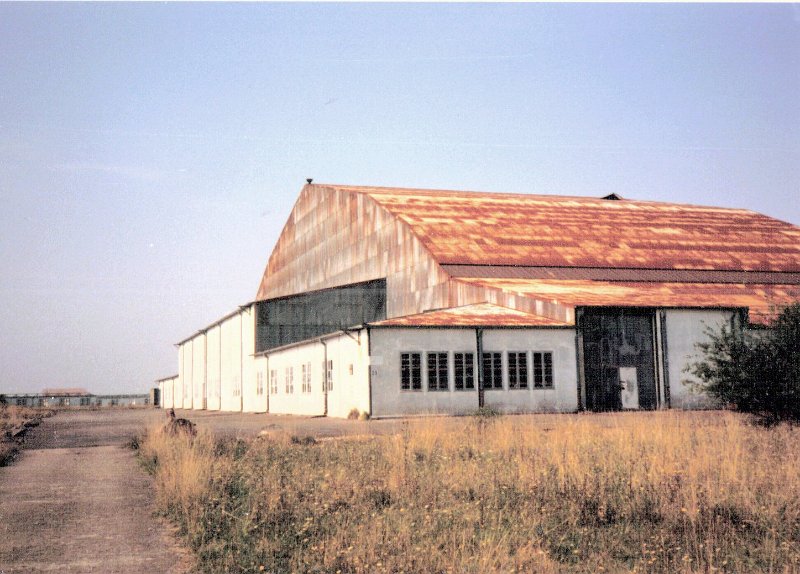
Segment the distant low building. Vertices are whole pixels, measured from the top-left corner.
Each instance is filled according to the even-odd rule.
[[[83,389],[44,389],[42,393],[27,393],[5,394],[6,403],[10,405],[30,407],[85,407],[148,406],[152,404],[150,394],[130,394],[94,395]]]

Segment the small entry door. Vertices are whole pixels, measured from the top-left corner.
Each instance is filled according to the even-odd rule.
[[[584,377],[586,394],[585,403],[587,410],[604,411],[657,408],[657,397],[654,343],[654,328],[655,312],[647,309],[586,309],[580,319],[579,326],[583,340]]]

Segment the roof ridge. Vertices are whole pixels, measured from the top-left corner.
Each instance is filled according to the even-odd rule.
[[[331,188],[346,192],[357,193],[368,195],[390,194],[407,195],[439,195],[443,194],[453,196],[466,195],[500,199],[505,198],[513,198],[543,200],[558,200],[588,202],[603,205],[607,204],[619,207],[628,204],[686,207],[707,210],[719,210],[752,213],[765,217],[770,217],[749,208],[708,205],[692,203],[672,202],[648,199],[633,199],[625,197],[615,201],[608,200],[609,194],[602,196],[574,195],[542,193],[506,192],[404,187],[337,184],[316,182],[308,185]]]

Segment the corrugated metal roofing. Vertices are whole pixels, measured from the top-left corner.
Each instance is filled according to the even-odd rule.
[[[471,305],[431,311],[423,313],[388,319],[369,324],[372,326],[413,327],[476,327],[487,326],[540,327],[569,326],[568,323],[488,303],[480,303]]]
[[[800,300],[800,285],[732,284],[616,282],[581,280],[529,280],[523,279],[461,278],[460,282],[485,286],[524,296],[553,301],[569,306],[673,307],[688,308],[749,308],[752,321],[760,323],[772,315],[775,308]]]
[[[749,210],[630,200],[611,200],[577,197],[342,186],[325,186],[333,189],[366,194],[396,217],[408,224],[440,264],[505,265],[602,268],[731,270],[800,272],[800,228]]]
[[[450,276],[458,278],[480,278],[586,280],[640,282],[718,283],[781,284],[800,284],[800,272],[790,272],[719,270],[600,268],[487,265],[469,265],[445,264],[441,266]]]

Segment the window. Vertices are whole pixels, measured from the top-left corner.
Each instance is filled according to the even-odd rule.
[[[264,385],[263,383],[264,373],[260,371],[258,373],[257,371],[256,390],[256,394],[260,396],[264,394]]]
[[[502,353],[498,352],[484,352],[482,357],[483,363],[484,389],[502,389]]]
[[[421,364],[421,353],[401,353],[401,390],[422,390]]]
[[[333,361],[328,359],[326,369],[326,377],[327,391],[333,391]]]
[[[311,363],[307,363],[302,365],[302,393],[311,393]]]
[[[528,389],[527,355],[527,352],[508,352],[508,380],[510,389]]]
[[[534,388],[554,388],[553,380],[552,357],[552,352],[533,352],[533,384]]]
[[[270,394],[277,394],[278,390],[278,379],[277,370],[270,370],[269,384],[270,386]]]
[[[428,387],[429,391],[448,391],[448,352],[434,352],[432,353],[427,353]]]
[[[25,406],[25,404],[26,402],[24,398],[17,398],[16,401],[16,405],[19,406]]]
[[[293,394],[293,367],[285,367],[285,394]]]
[[[474,354],[470,352],[454,353],[454,370],[455,380],[454,382],[456,390],[471,390],[475,388],[474,377]]]

